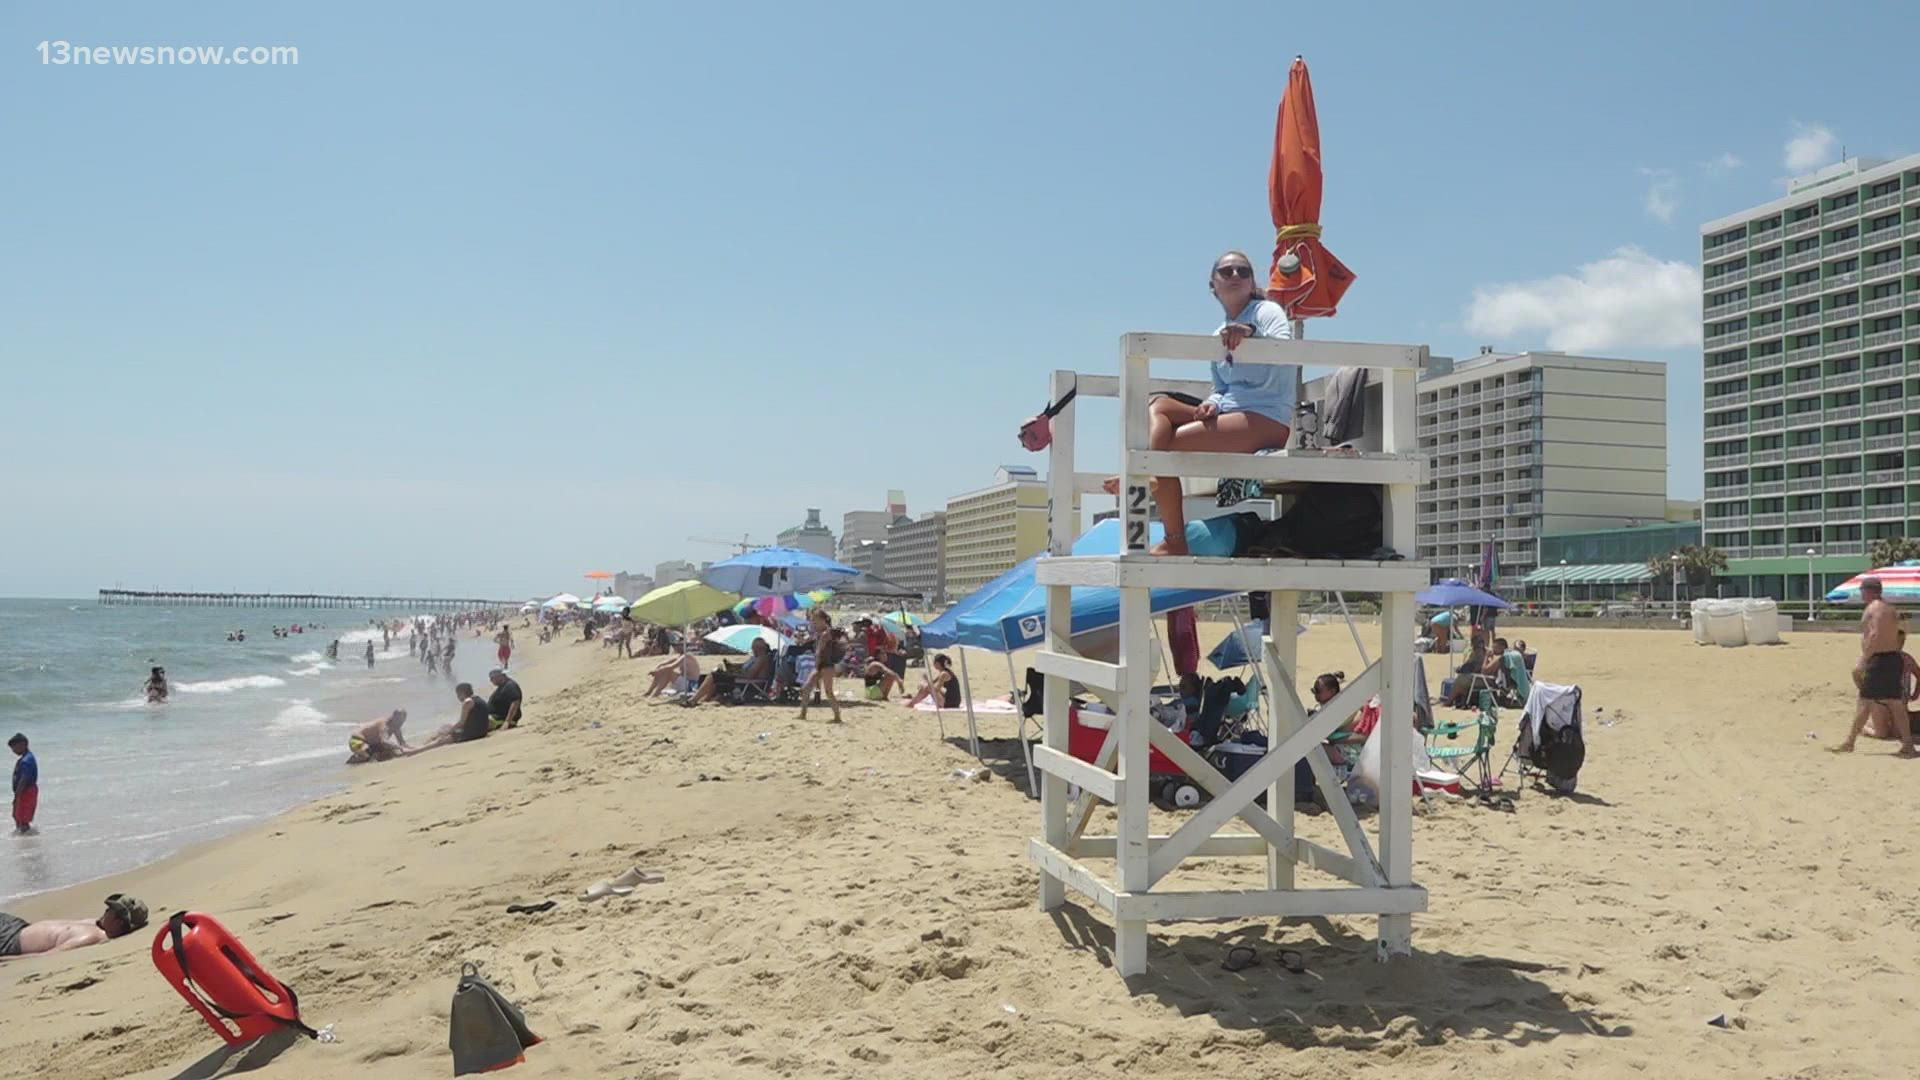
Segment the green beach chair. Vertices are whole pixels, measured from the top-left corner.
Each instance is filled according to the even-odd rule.
[[[1497,780],[1491,765],[1491,757],[1496,741],[1498,715],[1493,690],[1479,689],[1473,692],[1476,714],[1469,720],[1439,720],[1426,732],[1426,753],[1435,766],[1458,774],[1473,786],[1474,793],[1483,799],[1490,799],[1496,794]]]

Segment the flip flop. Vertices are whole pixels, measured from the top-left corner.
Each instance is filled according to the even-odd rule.
[[[1285,970],[1291,973],[1301,973],[1307,970],[1303,954],[1296,950],[1283,948],[1276,952],[1276,962]]]
[[[520,914],[540,913],[557,906],[557,901],[548,899],[537,903],[518,903],[510,905],[506,908],[507,913]]]
[[[1229,972],[1238,972],[1259,963],[1259,958],[1256,950],[1249,946],[1235,946],[1230,948],[1221,966]]]
[[[582,901],[593,901],[603,899],[609,896],[622,896],[634,892],[637,887],[644,884],[657,884],[664,881],[664,875],[634,867],[615,878],[597,881],[584,890],[581,897]]]

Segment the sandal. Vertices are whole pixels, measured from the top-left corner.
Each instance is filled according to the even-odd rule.
[[[1221,966],[1229,972],[1238,972],[1259,963],[1259,958],[1256,950],[1249,946],[1234,946],[1228,950],[1226,957]]]
[[[1302,953],[1293,949],[1282,948],[1276,952],[1276,962],[1286,971],[1292,973],[1303,973],[1306,969],[1305,959]]]

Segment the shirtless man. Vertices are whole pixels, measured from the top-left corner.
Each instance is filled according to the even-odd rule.
[[[101,943],[144,928],[149,920],[146,905],[134,897],[116,893],[107,898],[103,915],[95,920],[43,920],[30,923],[16,916],[0,912],[0,961],[41,954],[67,951]]]
[[[350,754],[346,764],[358,764],[373,761],[383,761],[405,754],[410,748],[405,740],[402,729],[407,717],[406,710],[395,709],[389,716],[371,721],[359,728],[348,740]]]
[[[1867,577],[1861,583],[1861,594],[1867,605],[1861,621],[1862,656],[1853,673],[1859,689],[1856,714],[1848,736],[1835,752],[1853,752],[1857,739],[1876,710],[1883,710],[1891,718],[1900,743],[1899,756],[1913,758],[1916,754],[1901,685],[1904,669],[1897,612],[1882,597],[1882,584],[1877,578]]]

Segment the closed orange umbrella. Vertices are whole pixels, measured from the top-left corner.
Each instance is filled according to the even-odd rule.
[[[1283,306],[1291,319],[1334,316],[1339,301],[1356,275],[1322,246],[1320,220],[1323,186],[1320,138],[1310,76],[1303,58],[1295,57],[1276,121],[1275,146],[1269,178],[1269,201],[1276,237],[1267,296]]]

